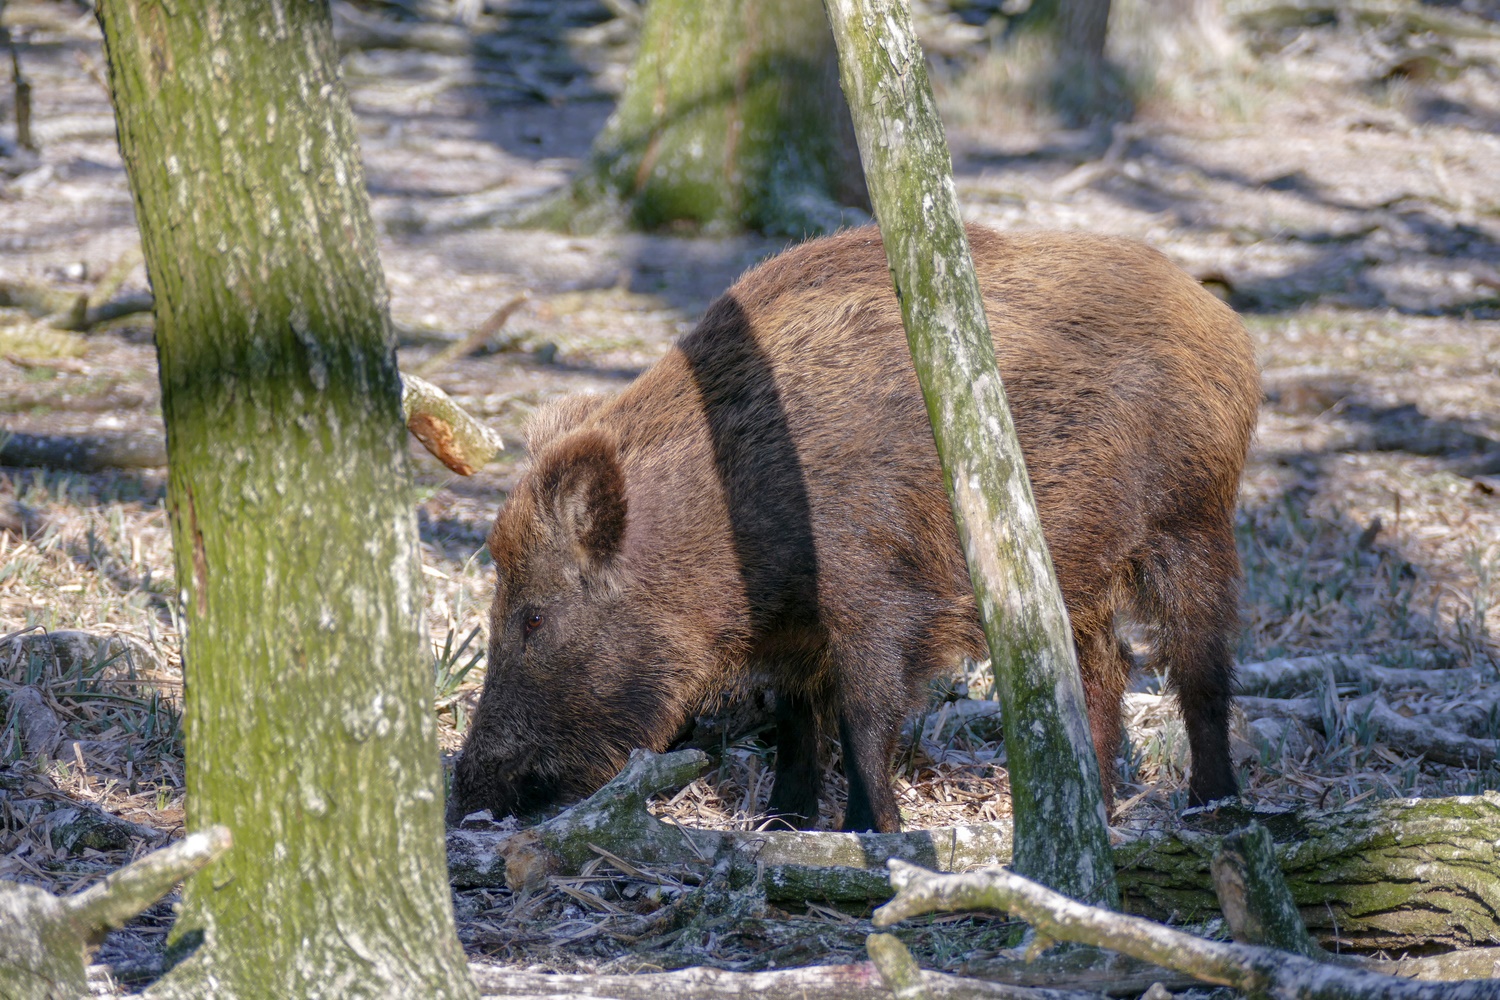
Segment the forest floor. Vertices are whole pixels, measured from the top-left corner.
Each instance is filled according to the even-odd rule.
[[[991,32],[930,3],[924,21],[966,216],[1002,229],[1082,228],[1151,242],[1242,311],[1256,344],[1267,394],[1242,493],[1238,529],[1247,577],[1240,662],[1332,652],[1371,654],[1379,664],[1475,667],[1500,677],[1500,8],[1472,0],[1463,5],[1231,3],[1214,58],[1179,59],[1121,18],[1139,95],[1129,122],[1069,127],[992,54]],[[565,183],[613,106],[635,31],[593,0],[494,0],[473,30],[443,24],[434,44],[376,44],[374,27],[397,25],[398,4],[335,5],[348,40],[344,68],[357,116],[403,367],[418,366],[521,292],[530,296],[489,349],[428,376],[501,432],[511,448],[477,476],[457,479],[414,446],[430,627],[438,649],[442,746],[457,749],[484,667],[451,681],[483,646],[480,629],[491,583],[484,534],[526,461],[518,431],[535,407],[566,392],[617,390],[650,364],[742,270],[786,246],[764,237],[561,233],[500,226],[522,206]],[[23,685],[36,688],[67,727],[60,758],[31,766],[25,795],[0,796],[0,876],[73,892],[151,845],[148,838],[96,848],[58,845],[48,798],[89,804],[167,835],[181,832],[180,657],[163,471],[0,468],[0,635],[35,627],[135,637],[131,658],[63,667],[0,641],[0,708]],[[116,147],[97,25],[79,3],[12,0],[4,9],[33,88],[35,153],[17,149],[9,123],[0,130],[0,287],[28,282],[84,295],[123,275],[117,296],[146,292],[129,190]],[[162,434],[149,313],[81,334],[54,331],[0,298],[0,434]],[[1262,805],[1334,807],[1372,797],[1453,795],[1500,787],[1500,769],[1452,767],[1394,751],[1357,725],[1255,724],[1236,718],[1235,751],[1246,799]],[[538,969],[625,970],[672,963],[609,934],[611,916],[662,903],[608,868],[520,899],[497,889],[458,897],[461,932],[472,953]],[[949,725],[950,684],[913,728],[899,762],[903,815],[912,827],[1003,818],[1008,812],[1003,746],[993,729]],[[1185,801],[1183,730],[1156,679],[1143,676],[1130,698],[1117,825],[1171,824]],[[717,769],[658,807],[683,823],[750,829],[764,822],[768,750],[751,737],[721,745]],[[869,925],[859,916],[813,906],[761,940],[724,944],[722,964],[744,968],[859,958]],[[951,969],[997,945],[989,930],[952,938],[934,921],[912,938],[927,965]],[[147,968],[171,917],[161,905],[105,946],[104,958]],[[1475,693],[1418,689],[1382,692],[1400,714],[1437,718]],[[0,711],[0,763],[26,770],[10,710]],[[985,671],[971,668],[964,698],[984,697]],[[1313,692],[1332,703],[1369,685]],[[843,808],[833,782],[824,825]],[[1500,737],[1500,715],[1472,736]]]

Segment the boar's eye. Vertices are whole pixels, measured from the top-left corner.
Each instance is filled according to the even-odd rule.
[[[524,621],[524,632],[528,636],[535,632],[543,622],[543,615],[539,612],[533,612],[526,617]]]

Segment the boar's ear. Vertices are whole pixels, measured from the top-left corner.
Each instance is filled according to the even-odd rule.
[[[539,490],[542,509],[549,510],[561,535],[569,541],[583,569],[589,571],[604,568],[613,560],[623,544],[626,526],[626,498],[624,474],[619,463],[616,446],[600,431],[586,431],[565,436],[542,454],[538,459]]]

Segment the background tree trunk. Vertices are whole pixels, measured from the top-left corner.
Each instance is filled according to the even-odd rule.
[[[816,0],[654,0],[646,6],[640,49],[618,107],[595,142],[591,159],[575,192],[582,212],[594,200],[623,201],[633,225],[651,229],[683,221],[716,230],[752,229],[801,237],[865,221],[863,212],[844,208],[868,205],[853,135],[837,80],[836,55],[826,21]]]
[[[1077,899],[1119,905],[1101,790],[1067,614],[1046,545],[1000,377],[953,185],[951,160],[907,4],[900,0],[825,0],[839,49],[840,69],[916,370],[925,398],[994,665],[1011,777],[1015,834],[1014,869]]]
[[[1058,37],[1061,50],[1064,54],[1082,60],[1097,71],[1102,66],[1110,7],[1110,0],[1060,0]]]
[[[188,883],[172,942],[179,952],[198,949],[158,985],[166,994],[230,996],[474,996],[455,933],[442,850],[442,799],[415,523],[395,352],[350,108],[339,78],[327,4],[237,0],[172,5],[140,0],[104,0],[100,5],[119,133],[153,289],[177,576],[187,624],[184,660],[188,822],[193,830],[223,823],[236,838],[233,852]]]
[[[1035,0],[1028,9],[1016,19],[1015,30],[1050,34],[1055,38],[1059,51],[1092,60],[1096,63],[1102,62],[1111,0]]]

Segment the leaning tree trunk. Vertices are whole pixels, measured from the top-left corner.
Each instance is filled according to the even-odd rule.
[[[232,0],[170,5],[147,0],[103,0],[100,6],[119,132],[153,290],[177,575],[187,624],[185,652],[188,823],[194,830],[221,823],[233,830],[234,851],[187,884],[172,947],[189,956],[157,986],[169,996],[474,996],[455,931],[444,865],[441,785],[423,620],[422,587],[395,353],[351,111],[340,81],[327,4]]]
[[[859,221],[864,215],[844,208],[867,204],[848,114],[838,89],[835,49],[817,0],[654,0],[647,6],[639,51],[619,106],[598,137],[574,195],[574,210],[587,215],[590,203],[622,201],[634,225],[650,229],[683,222],[718,230],[751,229],[803,237]]]
[[[1100,783],[1066,611],[1047,549],[999,373],[953,185],[950,156],[907,5],[903,0],[825,0],[839,48],[841,74],[905,324],[990,648],[1007,740],[1015,829],[1014,869],[1080,900],[1118,903]]]

